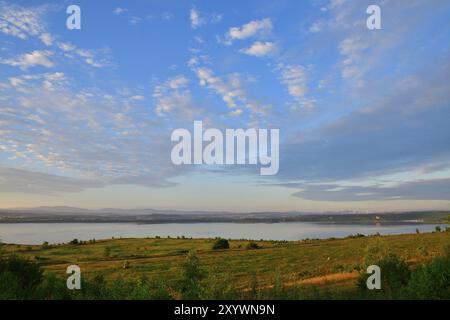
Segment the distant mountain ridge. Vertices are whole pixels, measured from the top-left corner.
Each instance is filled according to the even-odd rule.
[[[0,223],[22,223],[26,222],[45,223],[63,222],[67,223],[86,222],[93,223],[97,222],[110,223],[121,222],[144,223],[159,223],[230,222],[239,223],[264,222],[268,223],[289,222],[346,223],[358,223],[362,224],[373,223],[450,223],[450,211],[422,211],[370,213],[340,212],[326,212],[318,213],[294,211],[290,212],[261,212],[239,213],[223,211],[189,211],[146,209],[116,209],[112,208],[96,209],[85,209],[73,207],[60,206],[57,207],[17,208],[11,209],[0,209]]]

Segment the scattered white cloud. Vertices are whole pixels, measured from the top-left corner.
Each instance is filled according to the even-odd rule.
[[[242,87],[242,83],[238,74],[232,74],[227,82],[218,77],[213,74],[212,70],[204,67],[195,69],[195,71],[198,78],[200,86],[208,88],[212,90],[221,96],[224,102],[231,108],[237,108],[239,102],[245,104],[246,100],[247,100],[245,91]]]
[[[87,64],[92,66],[96,68],[100,68],[112,65],[111,64],[110,61],[104,57],[104,52],[105,54],[108,50],[104,49],[100,50],[90,50],[78,48],[74,45],[68,42],[58,42],[57,45],[59,49],[63,51],[64,55],[69,58],[78,58]],[[98,55],[103,55],[100,59]]]
[[[227,106],[231,109],[230,114],[232,116],[238,116],[243,114],[243,108],[251,111],[251,116],[260,115],[265,115],[266,111],[269,107],[256,102],[255,100],[250,98],[245,87],[248,79],[244,78],[240,73],[234,73],[230,74],[225,77],[217,77],[210,68],[202,67],[197,67],[192,69],[198,77],[200,86],[208,89],[221,97]]]
[[[133,95],[135,96],[131,96],[130,99],[136,101],[144,101],[145,99],[145,97],[141,95]]]
[[[190,11],[190,15],[189,15],[192,29],[196,29],[208,23],[217,23],[221,21],[223,17],[223,15],[215,13],[210,14],[208,13],[202,12],[194,8],[193,7]]]
[[[46,46],[50,46],[52,45],[54,40],[52,36],[48,33],[44,33],[40,35],[40,39]]]
[[[306,78],[306,71],[304,67],[300,65],[289,65],[285,66],[280,64],[281,72],[281,82],[287,86],[290,95],[297,98],[301,98],[305,95],[307,91]]]
[[[73,44],[65,42],[60,42],[59,41],[58,46],[62,51],[67,52],[71,51],[76,49],[76,48]]]
[[[156,85],[153,91],[153,96],[155,103],[155,113],[160,117],[170,114],[174,117],[181,119],[192,120],[200,113],[200,109],[194,105],[193,99],[190,91],[187,86],[189,81],[184,75],[178,75],[177,76],[170,78],[163,83]]]
[[[2,1],[0,4],[0,31],[6,34],[17,37],[22,39],[26,39],[30,37],[38,37],[45,32],[44,24],[42,22],[42,17],[46,12],[46,6],[32,7],[24,7],[17,5],[13,5]]]
[[[201,26],[206,23],[206,20],[202,17],[201,17],[199,12],[195,9],[193,7],[190,11],[190,16],[191,26],[194,30],[195,29]]]
[[[48,90],[53,90],[57,87],[59,87],[67,84],[67,79],[64,73],[62,72],[58,72],[54,73],[47,73],[43,75],[43,86]]]
[[[142,22],[143,20],[143,18],[135,16],[131,18],[129,22],[131,23],[129,24],[136,25]]]
[[[290,103],[291,107],[296,107],[313,108],[315,105],[315,100],[305,98],[308,91],[307,80],[307,72],[305,67],[301,65],[289,65],[279,64],[278,69],[280,73],[280,80],[287,88],[289,95],[292,96],[295,101],[295,104]]]
[[[191,57],[187,63],[188,67],[192,67],[191,68],[197,65],[198,63],[199,62],[197,57]]]
[[[240,52],[250,55],[258,57],[262,57],[267,55],[275,51],[276,47],[274,43],[272,42],[265,42],[255,41],[250,47],[246,48],[240,50]]]
[[[57,89],[61,89],[65,87],[68,83],[66,76],[63,72],[55,72],[51,73],[31,74],[26,74],[18,76],[10,77],[9,82],[10,86],[19,92],[24,93],[29,93],[32,86],[50,91]],[[20,105],[27,107],[32,106],[32,101],[26,100],[21,100]]]
[[[242,115],[243,112],[242,109],[236,109],[230,112],[231,117],[232,116],[237,117],[241,115]]]
[[[116,15],[120,15],[127,11],[126,9],[119,7],[117,7],[117,8],[113,10],[113,13]]]
[[[265,18],[261,20],[254,20],[247,23],[240,27],[234,27],[230,28],[223,41],[224,44],[230,45],[235,40],[242,40],[259,35],[263,35],[267,34],[272,30],[273,26],[271,19]]]
[[[326,22],[322,21],[324,20],[320,20],[315,22],[310,26],[309,31],[311,33],[318,33],[322,31],[326,25]]]
[[[36,7],[24,7],[17,5],[9,4],[0,0],[0,32],[12,36],[25,40],[31,37],[38,38],[47,46],[52,46],[54,39],[52,35],[46,31],[46,25],[43,19],[48,10],[48,6],[44,5]]]
[[[0,63],[19,67],[24,70],[25,70],[31,67],[38,66],[42,66],[48,68],[54,67],[54,63],[48,58],[54,54],[50,51],[42,51],[36,50],[29,53],[23,54],[15,58],[8,59],[4,59],[0,60]]]
[[[167,83],[168,87],[172,89],[178,89],[186,87],[188,83],[188,79],[184,76],[183,75],[179,75],[175,77],[168,80]]]
[[[130,184],[162,187],[170,184],[166,179],[177,174],[181,169],[173,168],[165,155],[170,152],[170,146],[164,137],[168,134],[160,122],[148,120],[154,118],[153,110],[138,103],[129,108],[130,99],[121,95],[112,95],[95,88],[90,89],[74,90],[62,72],[30,74],[10,78],[10,86],[2,95],[5,99],[0,105],[1,123],[0,138],[0,149],[10,165],[28,171],[32,171],[41,166],[51,168],[51,172],[63,178],[76,177],[84,181],[89,180],[93,185]],[[8,168],[0,172],[0,180],[4,181],[8,174],[11,179],[4,183],[0,183],[0,189],[14,190],[17,182],[21,192],[66,192],[52,177],[36,174],[35,179],[27,175],[19,180],[20,173],[13,168]],[[79,188],[73,191],[78,192],[90,186],[83,183]],[[172,86],[181,85],[180,81],[171,82]]]
[[[341,65],[341,71],[342,77],[346,79],[350,79],[358,84],[363,82],[362,77],[369,66],[366,62],[364,55],[364,51],[369,47],[366,37],[361,37],[357,35],[352,35],[340,42],[339,46],[339,50],[343,58]]]

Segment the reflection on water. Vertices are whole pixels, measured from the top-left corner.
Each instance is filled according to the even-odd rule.
[[[353,234],[359,233],[367,235],[379,233],[384,235],[392,234],[415,233],[417,228],[420,232],[430,232],[434,230],[435,225],[404,224],[400,225],[370,225],[320,224],[301,222],[291,222],[289,223],[204,223],[182,224],[146,224],[116,223],[33,223],[11,224],[0,224],[0,237],[4,243],[37,244],[41,244],[45,241],[52,243],[60,243],[67,242],[75,238],[82,240],[97,239],[105,239],[115,237],[133,237],[138,238],[159,236],[163,237],[172,236],[170,237],[183,236],[197,238],[210,238],[219,237],[236,239],[296,240],[318,238],[343,237]],[[445,230],[445,224],[440,226]]]

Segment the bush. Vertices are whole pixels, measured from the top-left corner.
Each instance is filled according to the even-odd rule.
[[[182,266],[182,278],[181,283],[180,290],[184,299],[199,299],[202,292],[200,282],[205,276],[205,273],[201,270],[199,258],[197,256],[194,251],[188,253],[185,261]]]
[[[411,276],[411,272],[409,267],[406,262],[394,255],[388,255],[388,256],[374,264],[380,267],[381,273],[381,292],[388,293],[392,296],[392,294],[400,292],[408,283]],[[358,286],[360,289],[367,290],[367,286],[366,282],[370,274],[367,274],[365,269],[364,269],[358,280]]]
[[[229,249],[230,247],[229,243],[227,239],[217,239],[214,244],[212,249],[214,250],[225,249]]]
[[[30,299],[34,294],[38,285],[43,281],[43,276],[39,266],[35,263],[14,255],[13,255],[8,258],[0,260],[0,297],[6,299]]]
[[[450,258],[435,258],[431,263],[420,266],[413,272],[408,288],[408,293],[411,298],[418,299],[450,299]]]
[[[365,236],[364,234],[358,233],[356,234],[347,236],[349,237],[347,238],[353,238],[351,239],[360,238],[364,238]]]
[[[260,248],[258,244],[254,242],[250,242],[246,245],[246,249],[251,250],[255,249],[259,249]]]

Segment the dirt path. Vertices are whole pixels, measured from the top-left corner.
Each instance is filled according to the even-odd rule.
[[[357,271],[354,271],[350,273],[338,273],[304,279],[296,281],[287,282],[283,283],[283,287],[291,287],[295,285],[314,285],[335,284],[351,280],[356,280],[359,274]],[[272,289],[275,285],[268,285],[257,288],[263,290]],[[242,291],[247,292],[251,290],[250,288],[247,288]]]

